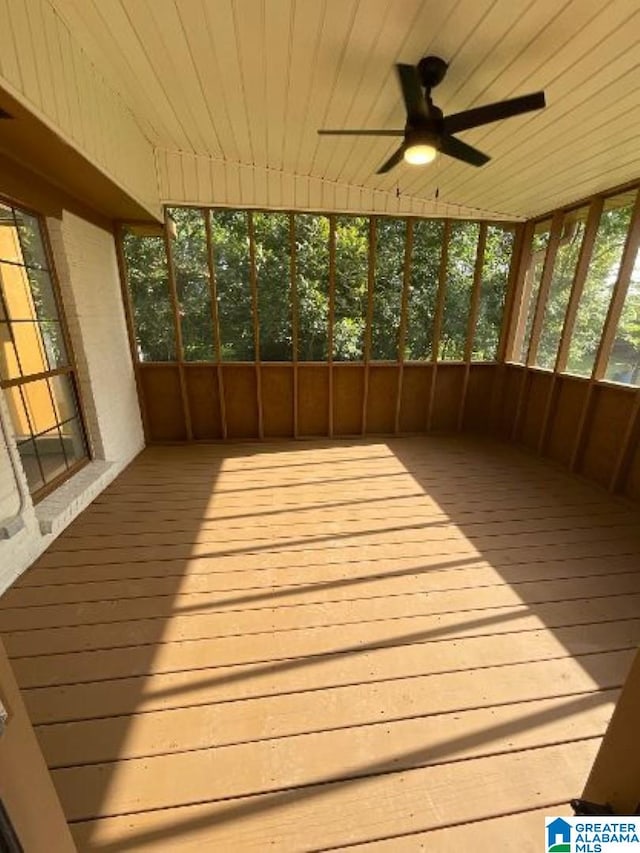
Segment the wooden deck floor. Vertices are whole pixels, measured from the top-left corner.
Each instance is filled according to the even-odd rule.
[[[545,814],[568,813],[567,799],[579,795],[640,637],[640,578],[638,516],[628,506],[515,450],[489,443],[444,438],[150,448],[98,499],[0,601],[0,628],[80,851],[291,851],[350,847],[392,851],[541,850]]]

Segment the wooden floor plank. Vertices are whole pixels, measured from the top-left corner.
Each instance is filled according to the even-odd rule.
[[[307,510],[282,510],[272,516],[267,514],[255,518],[251,526],[254,531],[264,531],[266,536],[271,529],[295,523],[297,532],[307,534],[322,532],[331,524],[339,524],[343,529],[357,522],[361,525],[374,525],[381,520],[400,518],[406,521],[450,521],[450,515],[443,509],[420,502],[401,502],[390,504],[388,500],[379,502],[377,509],[370,506],[359,509],[350,507]],[[194,518],[160,518],[153,512],[146,516],[124,516],[113,526],[107,524],[104,515],[98,521],[94,515],[86,518],[84,514],[65,531],[64,543],[69,551],[92,537],[99,537],[103,543],[116,533],[122,537],[140,534],[194,532]],[[512,503],[508,506],[464,511],[457,513],[456,523],[465,527],[489,522],[514,521],[521,519],[571,518],[581,516],[622,516],[627,512],[625,508],[607,503],[586,503],[550,505],[530,502],[529,506],[521,507]],[[244,519],[213,518],[197,518],[197,530],[215,531],[219,535],[235,530],[245,530]]]
[[[239,573],[266,570],[296,569],[303,573],[314,567],[361,567],[372,562],[380,564],[405,559],[417,567],[446,568],[474,564],[482,560],[496,567],[555,560],[576,559],[600,557],[606,559],[630,555],[638,556],[639,548],[635,542],[624,539],[608,538],[602,541],[578,541],[565,544],[520,546],[522,537],[512,537],[510,548],[485,548],[481,553],[466,542],[437,544],[417,550],[413,544],[369,545],[351,548],[348,552],[296,551],[290,553],[280,552],[274,555],[263,553],[214,558],[200,557],[192,559],[164,559],[130,562],[128,560],[106,564],[87,564],[69,567],[41,568],[35,566],[20,578],[20,588],[92,581],[151,578],[173,576],[181,579],[192,575],[235,572]]]
[[[216,595],[147,596],[129,601],[90,603],[0,610],[0,631],[17,640],[19,633],[29,632],[37,651],[21,651],[16,654],[38,654],[36,632],[45,628],[55,628],[46,635],[52,641],[48,651],[59,651],[56,639],[65,637],[73,628],[88,625],[104,626],[104,634],[96,632],[96,641],[102,648],[113,647],[106,625],[116,622],[126,633],[130,621],[171,619],[180,639],[192,639],[189,629],[202,630],[193,623],[182,620],[206,619],[204,630],[219,632],[208,636],[265,631],[265,625],[280,631],[327,624],[347,624],[363,618],[369,620],[461,610],[475,610],[521,604],[640,593],[640,571],[633,571],[583,578],[579,584],[572,578],[524,582],[514,585],[493,582],[485,585],[468,583],[459,586],[440,577],[441,585],[411,578],[360,584],[345,595],[337,596],[332,588],[280,598],[269,592],[248,601],[230,595],[228,603]],[[174,641],[171,633],[164,633],[164,642]],[[139,641],[146,642],[142,633]]]
[[[405,515],[396,519],[377,519],[375,535],[371,519],[349,521],[345,520],[304,525],[295,524],[295,535],[292,536],[292,523],[253,527],[249,538],[245,528],[222,525],[213,528],[193,525],[190,530],[170,530],[159,532],[120,532],[115,530],[108,536],[65,537],[52,545],[49,552],[68,553],[81,550],[108,549],[128,549],[146,546],[211,543],[242,543],[248,550],[253,544],[260,546],[265,543],[312,542],[329,537],[349,540],[353,537],[373,537],[387,526],[391,531],[412,534],[417,531],[460,533],[471,541],[476,537],[587,529],[635,525],[637,521],[635,514],[600,509],[567,516],[556,514],[535,518],[501,520],[465,521],[464,525],[454,524],[444,513],[439,517],[426,520],[421,514]]]
[[[333,848],[356,853],[413,853],[417,851],[428,851],[440,853],[457,853],[468,850],[475,850],[479,853],[489,853],[494,850],[503,853],[535,853],[545,844],[545,816],[573,816],[573,812],[565,801],[547,807],[465,824],[452,826],[423,833],[396,836],[392,838]]]
[[[357,654],[372,648],[430,641],[442,642],[465,637],[507,634],[575,625],[636,619],[640,605],[640,596],[621,596],[536,605],[534,609],[526,606],[375,621],[353,625],[310,628],[246,636],[242,635],[176,642],[163,642],[162,629],[148,647],[138,643],[120,648],[13,658],[13,664],[19,684],[23,687],[57,684],[66,684],[137,675],[153,672],[167,672],[253,662],[287,660],[337,653]],[[87,634],[86,643],[94,642]]]
[[[99,764],[52,771],[53,780],[68,819],[83,820],[102,812],[114,815],[236,797],[339,780],[441,764],[604,735],[617,693],[608,691],[604,694],[591,694],[565,699],[459,713],[442,718],[404,721],[349,730],[326,732],[216,749],[129,759],[118,766],[118,787],[104,785],[111,768]]]
[[[633,658],[634,650],[590,656],[588,671],[575,666],[571,658],[399,679],[325,688],[322,693],[323,715],[317,715],[318,694],[314,691],[139,714],[134,716],[41,726],[38,733],[47,761],[56,766],[106,761],[117,753],[118,744],[123,744],[121,757],[157,755],[304,734],[315,731],[347,729],[389,721],[565,696],[621,688]]]
[[[586,510],[602,502],[602,494],[577,492],[573,490],[568,494],[555,491],[552,495],[547,488],[538,492],[521,491],[493,497],[488,505],[485,492],[436,500],[423,493],[416,486],[416,491],[406,496],[395,495],[392,502],[386,497],[357,496],[349,499],[333,494],[331,498],[306,502],[272,503],[246,513],[247,505],[196,504],[192,507],[179,507],[168,499],[164,505],[156,503],[151,509],[138,505],[133,513],[130,508],[124,508],[119,501],[101,504],[93,502],[79,518],[77,524],[81,528],[84,523],[98,525],[104,531],[106,523],[108,532],[112,532],[109,525],[116,522],[124,530],[130,524],[146,524],[161,521],[179,522],[191,528],[197,523],[226,521],[244,525],[250,516],[252,525],[262,525],[295,515],[302,519],[311,517],[320,520],[331,514],[360,515],[365,511],[375,517],[375,511],[385,506],[407,513],[418,509],[427,514],[443,512],[458,518],[479,512],[516,511],[521,518],[529,508],[541,508],[561,511],[566,506],[579,506]],[[630,507],[615,499],[610,506],[624,512]],[[76,528],[74,523],[67,532],[72,536]]]
[[[614,596],[623,596],[640,610],[640,572],[606,577],[583,578],[578,586],[573,579],[535,582],[527,587],[526,597],[508,585],[470,589],[434,591],[426,593],[371,598],[276,607],[262,606],[258,609],[222,610],[213,602],[210,606],[198,604],[194,612],[176,612],[168,598],[135,600],[141,614],[132,620],[123,606],[123,621],[92,623],[68,627],[31,627],[7,630],[0,619],[8,653],[17,657],[57,654],[79,650],[106,649],[159,642],[168,643],[222,637],[294,632],[322,627],[342,626],[400,619],[408,617],[470,613],[481,618],[483,613],[520,606],[525,602],[528,610],[539,604],[577,600],[594,602]],[[33,612],[20,611],[19,618],[23,619]]]
[[[195,669],[63,686],[41,687],[22,690],[33,724],[70,721],[123,715],[308,691],[320,691],[327,688],[449,672],[466,672],[486,667],[574,657],[576,665],[589,673],[592,654],[634,648],[640,643],[640,619],[617,622],[496,636],[467,638],[438,644],[437,648],[425,649],[421,643],[373,650],[360,653],[213,668]]]
[[[309,839],[320,838],[323,849],[403,834],[415,833],[495,817],[497,808],[501,814],[568,801],[579,790],[597,751],[599,737],[572,743],[365,778],[216,803],[197,804],[186,808],[157,810],[115,819],[73,825],[73,836],[81,851],[116,851],[126,844],[143,853],[165,851],[177,843],[181,852],[229,849],[263,851],[266,838],[274,849],[289,850],[309,848]]]
[[[543,580],[605,576],[640,570],[640,559],[635,553],[603,559],[598,557],[566,559],[495,567],[485,560],[453,561],[450,567],[424,567],[419,560],[409,558],[385,561],[362,561],[355,567],[332,564],[307,567],[302,579],[299,569],[271,569],[242,572],[193,574],[181,577],[177,595],[175,577],[170,575],[149,578],[107,581],[86,580],[78,583],[14,587],[4,595],[0,609],[6,615],[13,609],[97,602],[104,602],[115,607],[128,599],[146,598],[151,595],[173,597],[178,607],[189,597],[214,594],[220,605],[251,605],[267,599],[274,604],[303,602],[308,600],[361,597],[378,593],[383,587],[388,591],[425,591],[508,584],[517,588],[522,584]]]
[[[144,562],[173,559],[188,560],[199,557],[217,558],[254,556],[271,564],[296,557],[301,560],[317,551],[319,547],[336,560],[349,556],[349,549],[364,549],[379,546],[410,546],[415,553],[444,547],[444,552],[469,551],[482,552],[486,549],[513,548],[516,535],[519,547],[612,541],[625,541],[639,548],[640,544],[637,523],[633,521],[627,523],[623,521],[610,524],[593,522],[585,527],[555,529],[551,522],[546,529],[523,532],[514,522],[511,532],[482,535],[469,531],[462,531],[455,526],[444,528],[431,528],[411,527],[401,524],[373,533],[340,536],[329,532],[321,536],[304,539],[292,537],[259,542],[237,540],[229,543],[203,542],[160,546],[154,545],[134,544],[125,549],[97,548],[70,551],[48,550],[37,562],[38,568],[55,568],[79,565],[97,565],[118,562],[123,559]]]
[[[304,584],[287,587],[258,586],[245,589],[214,590],[172,595],[159,590],[157,581],[147,582],[147,592],[163,592],[163,594],[107,599],[77,603],[61,603],[30,607],[0,608],[0,630],[6,633],[50,627],[77,626],[144,619],[188,617],[210,613],[254,611],[283,608],[315,608],[336,603],[336,618],[341,619],[342,608],[366,607],[368,616],[376,618],[380,599],[392,605],[385,614],[392,618],[396,615],[393,605],[396,598],[402,615],[411,615],[411,603],[406,601],[407,596],[415,597],[417,605],[428,598],[430,605],[456,606],[455,592],[474,591],[474,609],[522,601],[533,603],[543,600],[556,600],[594,595],[640,592],[640,572],[629,562],[627,571],[605,571],[601,564],[594,578],[582,565],[572,566],[582,580],[579,585],[572,576],[551,580],[522,580],[507,584],[496,570],[463,570],[425,575],[406,570],[400,575],[371,580],[349,577],[334,581],[317,581],[314,585]],[[242,631],[242,620],[232,623]],[[281,627],[287,627],[286,617]],[[314,624],[313,615],[308,624]]]

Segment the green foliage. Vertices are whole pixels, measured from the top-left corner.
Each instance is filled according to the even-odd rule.
[[[519,361],[526,363],[541,281],[542,273],[550,235],[551,222],[547,221],[538,225],[534,233],[531,248],[531,257],[525,280],[525,292],[526,296],[520,311],[525,312],[525,326],[521,344],[520,356]]]
[[[336,222],[335,303],[334,326],[334,359],[338,361],[358,361],[363,359],[368,297],[368,273],[369,221],[367,217],[356,217],[338,216]]]
[[[588,209],[583,209],[566,217],[555,260],[543,321],[536,362],[538,366],[549,369],[554,367],[576,268],[583,240]]]
[[[212,320],[210,279],[207,252],[205,220],[201,210],[189,208],[175,208],[169,212],[176,224],[177,237],[172,242],[172,250],[176,281],[176,288],[180,310],[180,317],[185,361],[210,361],[215,359],[215,343]]]
[[[255,212],[253,218],[260,356],[263,361],[289,361],[293,356],[292,305],[297,304],[297,349],[299,361],[326,361],[328,357],[329,304],[329,217],[309,214],[295,214],[291,235],[289,214]],[[254,361],[254,309],[250,276],[249,220],[246,211],[216,210],[210,214],[221,358],[225,360]],[[171,243],[185,360],[214,360],[216,355],[204,214],[198,209],[176,208],[170,212],[176,224],[177,238]],[[333,358],[337,361],[363,360],[369,293],[369,217],[336,216],[335,239]],[[125,250],[141,360],[175,360],[175,346],[164,243],[161,238],[129,235],[125,239]],[[407,224],[404,219],[378,217],[372,309],[371,354],[374,360],[397,360],[401,316]],[[406,359],[430,359],[442,247],[443,221],[417,220],[414,225],[405,350]],[[463,357],[479,227],[476,223],[453,223],[447,273],[447,293],[443,322],[442,357]],[[488,241],[476,352],[481,359],[495,349],[501,321],[504,291],[512,244],[512,233],[496,228],[496,237]],[[293,235],[296,300],[292,295],[290,246]]]
[[[636,261],[625,303],[620,319],[605,378],[615,381],[636,385],[640,384],[640,251]]]
[[[290,243],[289,216],[285,213],[255,213],[253,217],[255,245],[260,345],[260,356],[263,361],[290,361],[292,357],[291,301],[290,296]]]
[[[488,225],[481,280],[477,322],[472,349],[472,360],[477,361],[492,361],[496,359],[501,328],[509,273],[511,264],[515,234],[514,228]]]
[[[220,335],[221,356],[223,360],[240,361],[253,361],[255,357],[255,349],[251,287],[249,275],[249,242],[247,214],[243,211],[227,210],[216,210],[212,217],[212,237],[214,256]]]
[[[602,214],[597,232],[587,275],[577,314],[569,350],[568,368],[569,372],[585,376],[590,375],[593,368],[613,289],[618,272],[631,215],[632,204],[617,207],[613,206]]]
[[[407,325],[405,340],[405,360],[425,360],[431,358],[433,327],[438,288],[444,228],[444,223],[439,220],[419,220],[414,223],[413,238],[413,246],[408,296]]]
[[[373,303],[373,319],[371,333],[371,358],[375,360],[398,360],[398,336],[401,317],[401,312],[405,253],[406,223],[403,219],[380,218],[377,222],[377,230]]]
[[[329,217],[298,213],[295,217],[296,279],[298,314],[298,358],[302,361],[326,361],[328,356],[329,280]]]
[[[445,298],[440,343],[439,356],[440,360],[462,360],[464,356],[471,296],[472,291],[479,233],[479,224],[470,222],[452,222],[448,250]]]
[[[139,355],[140,361],[175,361],[176,355],[174,325],[169,294],[166,253],[163,239],[159,237],[140,237],[126,233],[123,243]]]

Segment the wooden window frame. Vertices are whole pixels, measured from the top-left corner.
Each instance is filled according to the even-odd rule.
[[[37,463],[43,483],[41,487],[29,492],[34,505],[41,501],[88,464],[93,459],[93,450],[89,433],[86,424],[86,416],[78,374],[77,365],[70,336],[57,272],[45,216],[38,211],[4,195],[0,195],[0,203],[14,210],[22,211],[37,221],[42,241],[46,265],[44,270],[49,276],[59,324],[68,362],[65,366],[9,379],[0,379],[0,391],[13,387],[21,388],[31,383],[57,376],[67,376],[73,389],[77,408],[77,414],[62,421],[56,421],[55,426],[44,431],[34,433],[27,407],[23,404],[29,424],[29,438],[33,443]],[[67,467],[65,471],[47,480],[35,440],[53,429],[57,429]],[[84,443],[85,455],[69,465],[60,428],[74,419],[77,421]],[[3,293],[0,287],[0,298],[11,338],[13,339],[8,312]],[[23,270],[33,269],[42,269],[22,263],[12,263]],[[22,371],[18,349],[14,340],[14,345],[20,371]],[[47,383],[50,398],[55,412],[55,402]]]

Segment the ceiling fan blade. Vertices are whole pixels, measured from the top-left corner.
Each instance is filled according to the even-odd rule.
[[[463,112],[447,116],[444,120],[445,133],[454,133],[543,108],[545,104],[545,96],[543,91],[467,110]]]
[[[479,150],[452,136],[444,135],[441,141],[440,151],[449,156],[475,166],[481,166],[488,162],[491,158]]]
[[[376,174],[383,174],[388,172],[397,165],[403,158],[405,146],[403,145],[394,152],[377,171]]]
[[[360,130],[328,129],[321,129],[316,132],[320,135],[333,135],[352,136],[356,135],[361,136],[404,136],[404,130],[400,129],[364,129]]]
[[[419,74],[416,67],[405,64],[397,64],[396,67],[402,92],[407,114],[407,118],[409,122],[423,120],[429,117],[428,107],[422,89]]]

